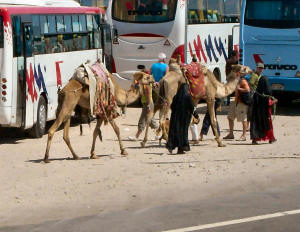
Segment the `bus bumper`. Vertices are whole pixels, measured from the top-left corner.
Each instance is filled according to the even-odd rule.
[[[11,122],[11,109],[13,108],[9,107],[6,107],[0,106],[0,125],[4,127],[6,126],[10,126]]]
[[[299,92],[300,94],[300,78],[298,77],[269,77],[269,83],[272,90],[272,91],[285,92]]]

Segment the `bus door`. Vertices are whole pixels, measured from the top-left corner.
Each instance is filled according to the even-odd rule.
[[[23,40],[23,60],[22,58],[24,64],[21,67],[23,66],[23,70],[19,70],[17,71],[23,75],[22,82],[23,80],[22,87],[23,85],[22,92],[22,128],[26,129],[32,127],[34,122],[34,105],[37,101],[37,93],[35,88],[34,79],[34,61],[32,53],[32,45],[33,41],[32,24],[30,23],[22,23],[23,35],[22,34]],[[19,69],[19,63],[18,66]]]
[[[105,60],[106,69],[107,67],[108,71],[112,73],[113,62],[112,45],[112,38],[111,34],[112,34],[110,26],[111,25],[105,24],[102,25],[102,29],[103,47],[103,54],[102,59],[104,63]]]

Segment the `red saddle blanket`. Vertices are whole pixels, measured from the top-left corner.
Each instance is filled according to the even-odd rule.
[[[193,62],[185,66],[186,72],[186,74],[185,74],[189,82],[190,86],[190,93],[193,98],[200,98],[206,94],[206,92],[204,82],[204,74],[203,72],[200,64],[195,62]]]

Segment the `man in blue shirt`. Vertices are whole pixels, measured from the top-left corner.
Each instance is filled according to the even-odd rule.
[[[166,73],[167,72],[169,71],[168,65],[166,63],[166,54],[162,53],[159,53],[158,58],[158,62],[153,64],[151,67],[150,72],[153,76],[155,80],[155,82],[159,82]]]

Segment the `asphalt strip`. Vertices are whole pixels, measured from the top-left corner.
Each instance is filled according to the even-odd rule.
[[[202,225],[184,228],[176,229],[172,230],[162,231],[163,232],[189,232],[193,231],[213,228],[231,225],[237,224],[250,222],[268,219],[273,218],[281,217],[291,215],[300,214],[300,209],[295,210],[280,212],[275,213],[271,214],[262,215],[251,217],[241,219],[237,219],[233,220],[220,222]]]

